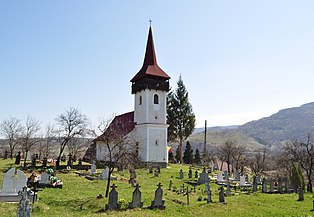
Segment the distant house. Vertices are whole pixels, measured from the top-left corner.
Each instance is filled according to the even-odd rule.
[[[169,90],[169,81],[170,77],[157,65],[157,63],[151,26],[150,26],[148,37],[144,61],[143,65],[139,72],[131,79],[132,87],[132,94],[134,94],[134,111],[119,115],[115,117],[105,132],[100,136],[95,139],[86,152],[84,159],[87,160],[106,161],[108,157],[107,149],[105,140],[109,138],[112,139],[124,137],[124,138],[128,138],[132,137],[138,147],[138,154],[141,161],[150,164],[158,164],[164,168],[168,162],[167,137],[167,130],[168,126],[166,122],[166,97]]]

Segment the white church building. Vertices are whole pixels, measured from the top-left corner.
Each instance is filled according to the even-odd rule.
[[[159,67],[157,63],[152,32],[151,26],[149,30],[147,43],[143,66],[135,76],[131,79],[132,87],[132,94],[134,94],[134,110],[135,111],[116,116],[111,123],[104,134],[96,138],[86,152],[83,160],[95,160],[101,162],[106,162],[108,159],[107,148],[104,142],[104,137],[114,131],[114,128],[119,128],[119,132],[126,138],[132,136],[136,141],[138,148],[138,155],[141,161],[148,164],[157,164],[163,167],[166,167],[168,160],[167,135],[167,130],[168,126],[166,122],[166,97],[169,90],[169,81],[170,77]]]

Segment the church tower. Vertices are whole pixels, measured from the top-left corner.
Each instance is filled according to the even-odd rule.
[[[166,123],[166,97],[169,90],[169,81],[170,77],[157,65],[156,57],[151,26],[150,25],[145,56],[143,65],[139,72],[131,79],[132,85],[132,94],[134,94],[134,114],[135,130],[139,147],[139,155],[143,162],[147,162],[149,164],[158,164],[164,168],[168,162],[167,137],[167,130],[168,126]]]

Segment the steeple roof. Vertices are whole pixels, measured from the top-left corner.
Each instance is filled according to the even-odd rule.
[[[131,82],[135,82],[139,80],[140,80],[148,75],[154,76],[162,78],[166,80],[170,79],[170,75],[169,77],[157,64],[156,56],[155,52],[153,39],[152,30],[151,26],[150,25],[147,43],[145,56],[143,65],[139,72],[131,79]]]

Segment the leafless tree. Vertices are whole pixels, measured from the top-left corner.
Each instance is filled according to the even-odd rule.
[[[72,138],[67,144],[68,149],[69,151],[72,155],[74,158],[74,156],[79,157],[85,151],[86,151],[87,146],[91,143],[91,139],[85,138]]]
[[[264,171],[265,167],[266,157],[267,150],[265,147],[264,149],[257,151],[254,155],[250,157],[248,161],[249,167],[250,167],[252,172],[255,176],[259,175]]]
[[[284,150],[286,151],[288,160],[292,160],[299,163],[306,174],[308,183],[307,184],[307,191],[312,193],[313,192],[312,185],[312,177],[314,166],[314,146],[311,135],[309,134],[308,134],[306,142],[295,141],[291,142],[287,142],[284,146]]]
[[[33,146],[37,141],[38,143],[38,136],[36,139],[36,136],[40,129],[40,124],[39,120],[33,117],[29,116],[28,116],[23,127],[21,135],[19,140],[23,151],[24,153],[24,167],[26,167],[26,161],[28,153]]]
[[[218,148],[218,152],[219,158],[223,161],[222,163],[223,165],[223,162],[226,162],[228,167],[228,173],[230,173],[231,172],[230,167],[232,163],[234,152],[235,147],[236,145],[236,141],[228,140],[225,143],[221,144]]]
[[[239,170],[243,164],[244,164],[246,159],[245,154],[247,150],[246,147],[241,145],[235,144],[233,150],[232,156],[234,168],[237,170]]]
[[[87,129],[88,123],[89,122],[87,117],[81,113],[78,109],[74,108],[69,108],[66,112],[58,116],[56,120],[59,127],[58,134],[59,132],[59,137],[60,149],[58,157],[56,162],[56,166],[60,166],[60,163],[61,157],[65,148],[70,141],[74,138],[84,138],[84,137],[89,130]]]
[[[101,127],[99,127],[104,133],[96,139],[105,147],[105,152],[106,164],[109,169],[109,174],[107,183],[106,192],[105,196],[108,197],[109,190],[110,184],[110,177],[113,172],[115,167],[119,165],[139,165],[140,163],[139,157],[138,155],[139,151],[138,142],[135,137],[133,133],[128,133],[128,127],[118,121],[107,120],[107,121],[102,122]]]
[[[54,142],[56,142],[56,133],[55,126],[52,124],[47,124],[45,127],[44,135],[41,140],[39,146],[39,157],[41,160],[41,157],[48,158],[51,152]]]
[[[13,153],[15,148],[18,143],[18,138],[21,133],[22,127],[21,122],[19,119],[12,117],[11,117],[8,119],[3,121],[0,125],[0,134],[6,139],[9,146],[10,152],[10,157],[12,160],[13,156]]]

